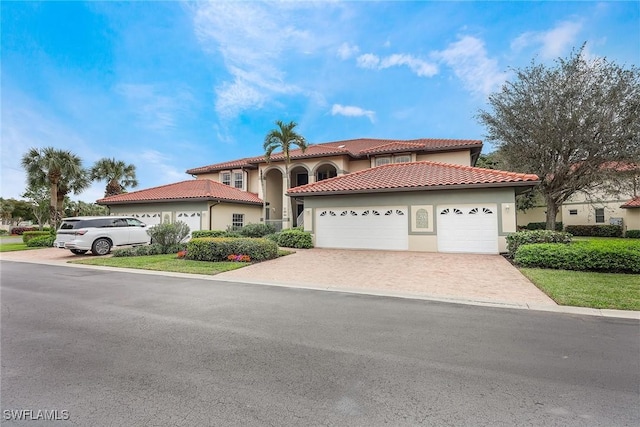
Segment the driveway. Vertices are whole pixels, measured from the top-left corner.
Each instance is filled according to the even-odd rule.
[[[555,302],[538,289],[503,257],[498,255],[455,254],[384,251],[314,249],[298,250],[294,254],[214,276],[214,280],[234,281],[369,293],[402,296],[411,296],[435,299],[522,306],[533,308],[556,306]],[[90,255],[76,256],[65,250],[52,248],[27,251],[1,253],[0,259],[53,264],[57,264],[94,256]]]

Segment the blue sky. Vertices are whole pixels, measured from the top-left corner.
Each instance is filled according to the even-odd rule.
[[[1,2],[1,178],[0,197],[19,198],[26,185],[19,158],[31,147],[53,147],[72,150],[89,166],[102,157],[112,157],[136,165],[140,189],[189,179],[186,169],[262,153],[263,138],[278,119],[299,122],[298,130],[311,144],[362,137],[384,138],[448,138],[483,139],[485,131],[475,118],[478,109],[486,107],[487,96],[513,75],[510,69],[527,66],[532,60],[549,63],[585,43],[588,55],[603,56],[624,66],[640,64],[640,2],[302,2]],[[92,202],[103,196],[105,183],[97,183],[74,199]]]

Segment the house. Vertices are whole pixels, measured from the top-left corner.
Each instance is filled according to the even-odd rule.
[[[624,230],[640,230],[640,206],[638,200],[638,190],[640,190],[640,178],[637,165],[626,165],[622,170],[619,165],[615,167],[625,173],[622,187],[619,182],[614,189],[603,187],[598,191],[593,191],[589,193],[581,192],[576,193],[563,203],[556,217],[556,222],[562,222],[562,226],[577,225],[621,225]],[[546,207],[542,201],[532,208],[518,212],[517,221],[519,227],[525,227],[528,223],[546,222]],[[614,186],[610,183],[608,187]]]
[[[100,199],[97,203],[109,206],[112,213],[135,215],[150,224],[180,220],[187,222],[192,229],[222,229],[260,222],[272,223],[278,228],[302,227],[313,233],[316,247],[383,249],[422,251],[496,253],[506,251],[506,234],[516,231],[515,195],[539,183],[536,175],[491,170],[473,167],[483,147],[480,140],[425,139],[407,140],[354,139],[311,145],[304,151],[291,149],[288,181],[285,172],[285,159],[282,153],[274,153],[268,163],[263,156],[251,157],[186,170],[196,179]]]

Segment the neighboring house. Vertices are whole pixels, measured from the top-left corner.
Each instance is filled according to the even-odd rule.
[[[630,175],[628,179],[628,184],[624,188],[614,192],[604,190],[590,194],[578,192],[562,204],[555,221],[562,222],[563,226],[574,225],[621,225],[624,230],[640,230],[640,223],[638,218],[639,212],[637,203],[638,197],[637,193],[640,180],[638,176]],[[546,206],[539,205],[518,214],[518,226],[523,227],[532,222],[546,222]]]
[[[263,203],[256,194],[243,191],[215,181],[204,179],[202,180],[191,180],[122,194],[100,199],[96,203],[108,206],[111,214],[133,216],[150,226],[165,222],[181,221],[186,223],[192,231],[206,229],[225,229],[229,226],[236,226],[240,227],[248,223],[256,223],[260,221]]]
[[[252,157],[190,169],[186,172],[194,176],[195,180],[125,194],[102,199],[97,202],[110,207],[112,213],[138,214],[142,220],[167,221],[183,220],[199,214],[200,229],[224,229],[228,226],[239,226],[263,221],[274,224],[278,229],[302,226],[313,233],[316,246],[324,247],[456,252],[496,253],[506,251],[506,234],[516,231],[515,195],[538,184],[538,176],[477,168],[473,167],[482,149],[482,141],[476,140],[419,139],[407,140],[356,139],[311,145],[303,152],[298,149],[290,151],[290,187],[287,191],[284,156],[280,153],[273,154],[269,163],[263,156]],[[195,218],[192,223],[197,230]]]

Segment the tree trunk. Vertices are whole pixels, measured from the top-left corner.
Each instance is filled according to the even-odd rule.
[[[56,230],[58,225],[57,218],[58,218],[57,213],[57,205],[58,187],[57,182],[51,182],[50,189],[50,209],[49,209],[51,225]]]
[[[548,196],[546,198],[545,196],[547,208],[546,215],[546,230],[555,230],[556,226],[556,218],[560,205],[556,199]]]

